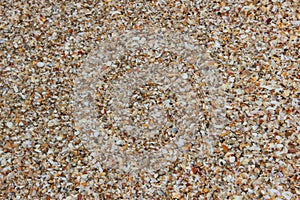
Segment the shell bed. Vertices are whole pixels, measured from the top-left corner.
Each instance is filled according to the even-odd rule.
[[[300,1],[261,0],[211,1],[175,0],[131,1],[127,0],[27,1],[1,0],[0,8],[0,199],[108,199],[221,199],[243,200],[261,199],[296,200],[300,198],[300,115],[299,111],[300,77],[299,39],[300,35]]]

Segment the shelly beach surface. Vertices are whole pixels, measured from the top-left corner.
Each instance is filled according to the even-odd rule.
[[[13,1],[5,0],[0,2],[0,199],[185,199],[229,199],[236,200],[257,199],[296,200],[300,198],[300,11],[300,1],[159,1],[113,1]]]

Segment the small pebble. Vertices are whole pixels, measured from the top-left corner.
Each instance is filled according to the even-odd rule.
[[[233,156],[232,155],[229,159],[230,162],[233,163],[235,162],[235,157]]]
[[[7,122],[6,124],[8,128],[12,128],[13,127],[13,123],[11,122]]]
[[[188,79],[188,74],[187,73],[183,73],[182,76],[183,79]]]
[[[44,65],[44,63],[42,62],[38,62],[37,65],[39,67],[43,67]]]

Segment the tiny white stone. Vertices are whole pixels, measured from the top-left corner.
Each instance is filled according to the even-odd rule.
[[[295,21],[291,23],[295,26],[299,26],[300,24],[300,20],[299,21]]]
[[[61,141],[63,138],[61,135],[57,137],[57,140]]]
[[[176,143],[179,148],[184,146],[184,140],[182,139],[178,139],[180,140],[176,142]]]
[[[285,146],[282,144],[277,144],[277,146],[276,144],[277,148],[281,149],[282,148]]]
[[[278,190],[274,189],[270,189],[270,191],[269,191],[272,196],[274,195],[278,195],[279,197],[280,193]]]
[[[97,131],[94,132],[94,137],[98,137],[100,133]]]
[[[229,159],[229,160],[231,163],[235,162],[235,157],[233,156],[232,155]]]
[[[7,122],[6,124],[8,128],[12,128],[13,124],[12,122]]]
[[[58,124],[58,119],[55,118],[49,121],[48,122],[48,126],[51,127],[57,124]]]
[[[188,77],[189,76],[185,73],[183,73],[182,76],[183,79],[187,79]]]
[[[218,48],[222,47],[221,46],[220,43],[216,41],[215,43],[215,47]]]
[[[31,141],[30,140],[26,140],[24,143],[25,146],[27,147],[31,147]]]
[[[18,89],[16,85],[14,85],[13,88],[15,93],[19,92],[18,91]]]
[[[243,198],[243,196],[239,196],[235,195],[233,197],[234,200],[242,200]]]
[[[70,149],[73,149],[74,147],[72,143],[69,143],[68,146]]]
[[[234,82],[235,78],[233,77],[229,77],[228,82],[232,82],[230,83]]]
[[[39,67],[43,67],[44,65],[44,63],[42,62],[38,62],[37,65]]]
[[[285,199],[290,200],[292,198],[293,194],[291,192],[287,191],[286,191],[282,193],[282,195]]]
[[[123,141],[121,140],[117,140],[116,143],[118,145],[122,145],[123,143]]]
[[[76,136],[80,134],[80,132],[79,131],[75,131],[74,133]]]
[[[7,163],[7,162],[5,158],[2,158],[0,162],[1,162],[1,166],[5,166]]]

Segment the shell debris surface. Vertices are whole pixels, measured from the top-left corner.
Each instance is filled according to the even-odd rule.
[[[300,13],[299,1],[171,1],[167,0],[147,1],[102,0],[98,1],[17,1],[1,0],[0,6],[0,199],[251,199],[300,199],[299,168],[300,125],[299,100],[300,89],[299,28]],[[143,83],[135,86],[133,76]],[[76,93],[79,99],[73,99]],[[196,105],[198,109],[190,109]]]

